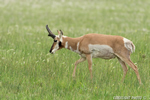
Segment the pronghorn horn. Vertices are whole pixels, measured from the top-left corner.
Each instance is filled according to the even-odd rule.
[[[46,27],[46,28],[49,34],[47,35],[53,38],[54,39],[56,37],[51,31],[48,26],[47,24]]]
[[[63,36],[63,33],[61,29],[60,31]]]

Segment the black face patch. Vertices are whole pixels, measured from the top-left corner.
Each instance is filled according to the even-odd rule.
[[[59,46],[61,46],[61,42],[59,40]]]

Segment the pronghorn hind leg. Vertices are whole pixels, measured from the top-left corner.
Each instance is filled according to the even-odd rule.
[[[93,78],[92,71],[92,55],[91,54],[87,54],[86,56],[87,62],[88,60],[88,65],[90,73],[91,79]]]
[[[116,54],[120,59],[126,63],[133,69],[136,74],[137,78],[139,82],[139,84],[142,84],[138,70],[137,66],[130,60],[130,53],[128,56],[124,54],[125,55],[121,54],[123,55],[119,54]]]
[[[75,65],[74,70],[72,76],[73,77],[75,77],[76,68],[78,64],[86,60],[86,58],[82,58],[84,57],[81,58],[75,62]]]
[[[120,82],[124,82],[125,77],[127,73],[128,69],[124,61],[122,61],[119,57],[118,60],[120,63],[123,69],[123,74],[122,81]]]
[[[125,60],[125,62],[135,71],[137,78],[139,82],[139,84],[142,84],[141,81],[140,77],[137,66],[129,59]]]

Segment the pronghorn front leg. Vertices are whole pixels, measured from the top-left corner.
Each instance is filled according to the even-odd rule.
[[[92,71],[92,55],[91,54],[87,54],[86,56],[87,62],[88,60],[88,65],[91,77],[91,80],[93,78]]]
[[[86,58],[82,58],[84,57],[81,58],[75,62],[75,65],[74,70],[72,76],[73,77],[75,77],[76,68],[78,64],[86,60]]]

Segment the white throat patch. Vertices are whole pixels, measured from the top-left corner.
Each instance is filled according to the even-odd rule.
[[[68,48],[68,40],[65,44],[65,48]]]
[[[80,45],[79,41],[77,44],[77,48],[78,49],[74,50],[73,49],[70,45],[69,48],[70,50],[79,54],[80,54],[79,47],[79,43]]]
[[[77,50],[75,50],[73,51],[77,53],[80,54],[79,49],[79,41],[77,44]]]

